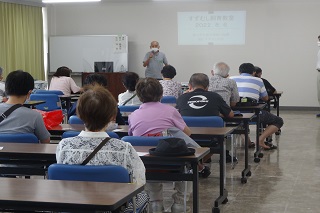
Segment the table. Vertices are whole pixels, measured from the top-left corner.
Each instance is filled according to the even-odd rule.
[[[249,127],[249,123],[255,115],[254,113],[242,113],[242,116],[238,116],[231,118],[224,118],[224,119],[227,123],[226,122],[227,127],[229,122],[229,124],[232,123],[230,122],[239,124],[239,123],[243,122],[244,131],[239,130],[235,129],[232,133],[233,134],[243,134],[244,132],[245,138],[245,167],[241,174],[242,175],[241,182],[242,183],[247,183],[247,176],[251,176],[251,167],[248,162],[248,151]]]
[[[194,203],[193,206],[194,212],[199,212],[199,208],[198,203],[199,203],[198,192],[198,162],[205,156],[210,152],[209,148],[196,148],[195,155],[189,156],[173,157],[169,157],[153,156],[149,155],[149,149],[154,147],[144,146],[135,146],[135,148],[146,167],[154,165],[162,166],[173,165],[187,165],[187,164],[192,166],[193,172],[189,174],[183,174],[179,173],[173,174],[163,173],[147,172],[146,176],[148,180],[155,180],[178,181],[193,181],[193,199]],[[28,159],[38,163],[40,161],[46,164],[51,163],[56,163],[56,150],[57,144],[36,144],[14,143],[0,143],[3,148],[0,152],[0,158],[6,157],[10,156],[12,158],[17,159]],[[18,172],[22,171],[17,167],[13,168]],[[19,166],[19,160],[15,161]],[[219,178],[225,178],[223,176]]]
[[[78,212],[111,211],[116,210],[130,200],[137,194],[143,190],[144,186],[135,184],[121,183],[95,182],[71,181],[32,179],[2,178],[0,180],[0,209],[38,211]]]
[[[256,151],[254,154],[254,162],[258,163],[263,156],[263,152],[262,154],[260,148],[259,144],[260,128],[260,111],[264,109],[266,107],[267,103],[261,103],[256,106],[238,106],[232,107],[233,110],[248,111],[252,111],[254,112],[256,117],[257,117],[256,126]]]
[[[66,109],[68,112],[71,107],[71,100],[76,98],[80,97],[80,94],[74,94],[70,95],[59,95],[59,97],[61,101],[65,101],[66,103]]]
[[[225,143],[223,139],[220,145],[221,145],[218,153],[220,156],[220,161],[219,165],[220,169],[220,190],[219,197],[215,200],[213,210],[218,211],[219,209],[219,205],[228,201],[227,197],[228,193],[225,187],[225,173],[226,169],[225,156]],[[193,136],[200,136],[206,138],[212,138],[218,136],[225,136],[233,132],[234,127],[215,128],[213,127],[190,127]],[[191,159],[190,157],[179,159],[176,161],[171,158],[169,161],[173,164],[178,164],[182,162],[186,162],[186,158],[193,166],[194,175],[189,177],[185,174],[181,175],[179,180],[182,178],[187,178],[182,180],[188,181],[193,179],[195,181],[198,176],[198,169],[194,162],[198,161],[204,157],[205,155],[209,153],[209,149],[208,151],[198,156],[197,155],[195,159]],[[84,125],[74,124],[73,125],[67,124],[61,124],[57,126],[47,130],[52,134],[63,134],[63,132],[72,130],[75,131],[79,131],[84,130]],[[118,129],[114,131],[118,134],[127,134],[128,130],[128,125],[119,125]],[[193,206],[194,212],[198,212],[198,195],[193,194],[195,201]],[[145,157],[140,156],[143,161],[148,160],[146,157],[150,157],[150,162],[160,163],[156,160],[156,157],[145,156]],[[167,174],[165,180],[172,180],[172,178],[179,178],[174,175],[171,178],[171,173],[169,178]],[[162,178],[161,174],[157,174],[155,177],[157,181]],[[194,188],[194,194],[199,189]],[[1,153],[5,151],[5,149],[0,152],[0,156],[1,158]],[[20,154],[18,153],[11,153],[11,155]],[[147,178],[152,178],[152,176],[147,175]],[[165,166],[169,163],[165,160]],[[140,148],[136,147],[138,152]],[[46,144],[49,145],[55,145],[53,144]],[[31,155],[32,151],[28,154]]]
[[[269,97],[273,97],[277,103],[275,106],[277,111],[277,116],[279,116],[279,112],[280,100],[281,95],[282,97],[283,91],[277,91],[271,96]],[[270,107],[270,101],[268,103],[269,105],[269,109]]]
[[[38,100],[30,101],[31,100],[27,101],[22,105],[29,108],[35,108],[35,106],[41,104],[46,103],[46,101],[42,100]]]

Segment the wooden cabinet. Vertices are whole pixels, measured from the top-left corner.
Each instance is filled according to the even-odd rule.
[[[118,95],[121,93],[125,92],[126,90],[122,83],[122,76],[126,73],[122,72],[116,72],[112,73],[97,73],[103,75],[107,78],[107,87],[109,91],[110,91],[117,101],[118,101]],[[88,75],[93,74],[95,74],[91,72],[89,73],[82,73],[82,85],[84,85],[84,81]]]

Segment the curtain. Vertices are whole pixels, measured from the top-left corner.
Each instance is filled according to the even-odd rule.
[[[0,66],[4,68],[4,78],[9,72],[20,69],[28,72],[33,76],[35,80],[44,80],[45,76],[44,73],[44,61],[43,38],[43,27],[42,8],[40,7],[30,6],[10,3],[0,2]]]

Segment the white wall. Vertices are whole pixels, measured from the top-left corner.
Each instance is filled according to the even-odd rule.
[[[121,2],[115,3],[107,2],[86,4],[61,4],[48,6],[48,17],[49,35],[90,35],[113,34],[125,34],[129,36],[129,70],[137,72],[140,76],[144,76],[144,69],[142,65],[142,60],[149,47],[150,41],[158,40],[161,46],[160,50],[166,53],[169,63],[175,67],[178,73],[175,79],[179,81],[188,81],[190,76],[196,72],[203,72],[209,74],[213,63],[219,61],[224,61],[231,66],[231,75],[237,75],[239,65],[244,62],[250,62],[262,68],[264,77],[270,81],[278,90],[285,91],[281,101],[281,106],[307,106],[314,107],[319,105],[316,94],[316,82],[317,72],[315,68],[317,51],[317,37],[320,33],[320,15],[319,11],[320,1],[316,0],[245,0],[218,1],[182,2]],[[227,10],[247,10],[246,45],[240,46],[177,46],[177,12],[186,11],[209,11]]]

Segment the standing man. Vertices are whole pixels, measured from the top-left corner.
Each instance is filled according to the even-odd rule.
[[[319,49],[317,56],[317,64],[316,68],[318,72],[317,80],[317,84],[318,100],[320,105],[320,51]],[[318,37],[318,43],[317,41],[319,48],[320,46],[320,34]],[[320,114],[315,115],[318,117],[320,117]]]
[[[163,52],[159,52],[159,47],[160,49],[159,43],[156,41],[152,41],[150,45],[150,49],[152,50],[147,53],[146,54],[143,61],[143,67],[147,67],[145,71],[145,77],[151,77],[160,80],[162,79],[161,70],[162,70],[164,65],[168,65],[168,62],[166,57],[164,53]]]

